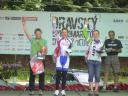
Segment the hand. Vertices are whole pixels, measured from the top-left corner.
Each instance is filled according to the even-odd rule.
[[[52,18],[52,22],[55,23],[56,23],[56,18],[58,17],[53,16]]]
[[[118,50],[113,48],[109,48],[105,50],[107,51],[105,52],[116,52]]]
[[[103,50],[96,50],[96,52],[100,54],[103,53]]]
[[[88,19],[87,21],[86,19],[84,22],[85,25],[88,25],[89,23]]]
[[[42,47],[41,52],[42,55],[46,55],[47,53],[47,47]]]
[[[26,27],[25,29],[26,23],[26,17],[22,17],[22,20],[23,30],[26,31]]]
[[[26,28],[26,17],[22,17],[22,25],[23,31],[26,35],[29,40],[33,39],[32,38],[32,35],[28,34]]]
[[[22,22],[26,21],[25,20],[25,17],[22,17]]]
[[[85,20],[84,23],[84,28],[87,28],[89,23],[88,20]]]
[[[70,49],[65,49],[66,52],[71,53],[72,53],[72,50]]]
[[[118,50],[113,48],[111,50],[112,52],[116,52]]]
[[[111,52],[112,48],[106,48],[106,50],[105,48],[106,52]]]

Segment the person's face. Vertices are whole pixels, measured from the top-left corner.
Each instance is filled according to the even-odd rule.
[[[94,39],[98,39],[99,37],[99,32],[95,31],[93,33],[93,37]]]
[[[109,32],[108,34],[110,39],[114,39],[115,38],[115,34],[113,32]]]
[[[62,36],[63,38],[67,38],[68,37],[68,33],[67,30],[62,30]]]
[[[42,38],[41,37],[41,32],[40,31],[36,31],[35,33],[35,37],[38,39]]]

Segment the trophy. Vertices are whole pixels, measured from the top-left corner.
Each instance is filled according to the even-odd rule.
[[[41,59],[41,60],[45,59],[46,51],[47,51],[46,47],[42,47],[41,51],[38,51],[37,54],[37,59]]]

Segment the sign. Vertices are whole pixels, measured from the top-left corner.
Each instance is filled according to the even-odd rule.
[[[72,54],[70,55],[77,56],[82,56],[85,54],[85,50],[87,43],[85,39],[82,35],[82,28],[83,30],[85,20],[89,20],[89,29],[90,31],[94,29],[96,29],[100,31],[100,36],[103,41],[107,38],[108,38],[108,31],[113,30],[115,31],[117,40],[118,39],[122,41],[123,47],[123,51],[119,55],[123,57],[127,57],[128,55],[128,28],[127,30],[128,22],[128,14],[124,13],[94,13],[74,12],[49,12],[31,11],[0,11],[0,54],[22,54],[26,55],[30,54],[31,44],[27,38],[23,31],[22,21],[22,17],[27,17],[26,26],[28,33],[32,34],[33,37],[34,35],[34,30],[37,28],[41,28],[43,32],[42,37],[46,39],[47,40],[48,50],[48,55],[52,55],[57,44],[56,38],[54,34],[54,30],[57,30],[61,37],[61,29],[64,27],[68,28],[69,32],[69,36],[71,39],[73,43]],[[57,22],[54,22],[53,18],[55,18]]]

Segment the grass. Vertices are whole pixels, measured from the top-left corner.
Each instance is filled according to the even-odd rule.
[[[21,68],[17,70],[17,81],[20,82],[24,82],[29,81],[29,67],[24,67],[26,68]],[[53,70],[46,68],[45,73],[45,77],[46,83],[50,83],[51,79],[51,74],[54,74],[55,72],[55,70]],[[127,83],[128,77],[126,77],[120,76],[119,81],[119,82],[126,83]],[[109,78],[109,82],[113,82],[113,75],[114,74],[110,73]],[[9,79],[11,79],[8,81],[12,81],[14,77],[13,72],[12,73],[8,73],[11,75]],[[38,82],[38,74],[36,77],[36,81]],[[102,74],[101,78],[103,79],[104,77]],[[83,69],[82,68],[82,70],[83,70]],[[86,68],[86,70],[87,70],[87,69]]]
[[[16,72],[17,72],[17,81],[20,82],[18,81],[22,82],[25,82],[29,80],[29,67],[28,65],[30,64],[25,64],[27,65],[20,67],[22,68],[18,68]],[[55,64],[53,64],[52,60],[48,59],[47,62],[45,72],[45,77],[46,83],[49,83],[51,80],[51,74],[54,74],[55,72]],[[8,81],[12,81],[14,77],[15,73],[14,75],[15,72],[14,69],[7,70],[3,71],[1,65],[0,68],[0,74],[3,74],[4,79],[7,79],[4,77],[8,77],[6,78],[11,80]],[[87,70],[87,65],[85,64],[82,63],[84,62],[80,62],[78,63],[74,62],[74,61],[73,59],[70,65],[70,68],[81,70]],[[128,79],[128,77],[126,77],[120,76],[119,82],[126,83]],[[113,75],[111,71],[109,77],[109,82],[113,82]],[[126,67],[122,67],[124,68],[121,68],[122,73],[123,72],[127,72],[128,68]],[[101,72],[102,72],[101,76],[102,80],[104,77],[103,75],[104,69],[102,65]],[[36,76],[36,81],[38,81],[38,76]],[[77,58],[72,58],[75,59]],[[81,61],[83,61],[82,59]]]
[[[28,91],[0,91],[0,96],[28,96]],[[121,91],[116,93],[112,92],[107,92],[103,93],[103,92],[98,94],[101,96],[127,96],[128,95],[127,91]],[[67,96],[88,96],[88,92],[83,91],[81,92],[69,91],[65,92],[67,93]],[[42,96],[53,96],[53,93],[55,92],[51,91],[47,91],[43,93],[45,94]],[[38,93],[38,91],[35,91],[35,95],[33,96],[39,96]]]

